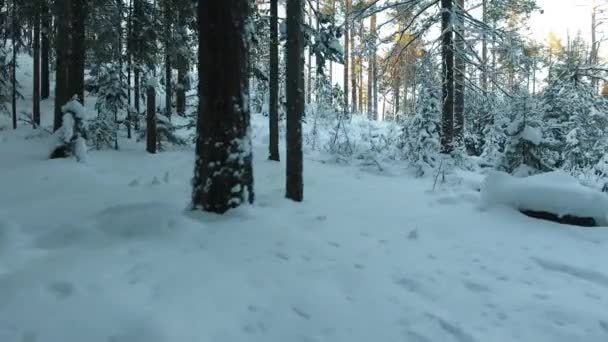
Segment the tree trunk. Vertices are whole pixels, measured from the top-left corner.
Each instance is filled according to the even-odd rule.
[[[134,101],[135,117],[133,118],[134,124],[134,128],[137,132],[139,129],[139,120],[141,113],[140,97],[141,87],[140,82],[141,84],[140,70],[138,66],[139,65],[135,65],[134,72]]]
[[[50,40],[49,38],[51,34],[51,16],[49,8],[48,0],[41,0],[41,6],[40,10],[41,18],[41,68],[41,84],[40,89],[41,99],[48,99],[50,96]]]
[[[198,114],[195,171],[193,182],[192,204],[193,208],[222,214],[231,208],[237,207],[246,201],[252,203],[254,199],[251,146],[251,139],[248,133],[250,124],[250,114],[247,100],[249,96],[248,75],[249,70],[247,30],[249,6],[249,0],[226,0],[222,1],[198,1],[199,50],[199,100],[199,110]]]
[[[77,95],[80,102],[84,105],[84,82],[85,56],[86,52],[85,47],[85,34],[86,0],[71,0],[72,10],[72,26],[70,32],[71,38],[71,51],[69,69],[69,97]]]
[[[151,82],[147,86],[146,94],[147,102],[147,114],[146,121],[147,119],[146,138],[146,148],[147,152],[154,154],[157,150],[157,138],[156,115],[156,104],[155,97],[156,93],[155,88]]]
[[[352,112],[356,113],[359,111],[357,99],[357,67],[358,69],[357,56],[353,53],[351,53],[351,59],[352,63],[350,71],[351,71],[351,94]],[[356,38],[354,22],[349,24],[351,28],[350,29],[351,52],[355,50]]]
[[[170,119],[172,112],[172,87],[171,80],[172,76],[171,53],[172,46],[171,41],[171,34],[172,20],[170,4],[169,0],[165,0],[164,5],[165,33],[164,31],[165,59],[165,116]]]
[[[303,59],[304,41],[304,36],[301,26],[303,23],[303,7],[302,0],[292,0],[287,3],[287,132],[286,197],[295,201],[303,201],[303,163],[302,140],[302,125],[301,120],[305,109],[303,88],[304,84],[303,75],[304,57]]]
[[[451,152],[452,148],[453,132],[454,102],[454,50],[452,18],[452,0],[441,0],[442,12],[442,102],[442,133],[441,138],[442,152],[447,153]]]
[[[344,108],[345,112],[349,112],[349,60],[349,45],[350,41],[349,36],[349,26],[351,6],[351,0],[344,0],[345,10],[344,36],[344,71],[343,78],[344,100]]]
[[[376,101],[374,97],[374,88],[376,62],[376,50],[375,46],[376,42],[375,38],[376,30],[376,14],[374,13],[370,19],[370,34],[374,37],[372,40],[373,47],[371,48],[369,57],[368,62],[368,96],[367,94],[368,100],[367,107],[368,117],[372,120],[377,120],[377,114],[375,110],[374,102]]]
[[[62,108],[70,99],[69,77],[70,55],[70,42],[69,38],[70,26],[71,5],[70,0],[56,0],[57,13],[62,13],[62,20],[56,20],[56,76],[54,110],[54,131],[58,130],[62,125],[62,116],[63,118]]]
[[[595,66],[597,63],[598,52],[597,31],[598,24],[597,23],[597,17],[598,7],[596,1],[597,0],[593,0],[592,5],[591,28],[591,42],[590,65]],[[595,95],[598,91],[599,79],[595,77],[591,78],[591,84]]]
[[[454,76],[455,80],[454,99],[454,137],[457,145],[462,144],[464,139],[464,120],[465,98],[465,78],[466,72],[465,51],[465,41],[464,37],[465,33],[464,24],[464,10],[465,0],[456,0],[456,7],[455,16],[453,19],[456,28],[455,47],[456,52],[455,57],[455,65]]]
[[[310,104],[312,100],[312,47],[308,45],[308,53],[307,74],[307,81],[306,100],[306,104]],[[312,15],[308,15],[308,26],[312,28]]]
[[[271,0],[270,3],[270,36],[271,40],[270,45],[270,59],[269,108],[269,160],[280,161],[279,144],[279,120],[278,107],[279,85],[279,53],[278,24],[278,0]]]
[[[133,122],[131,106],[131,83],[132,61],[132,4],[131,0],[129,0],[128,8],[127,25],[127,45],[126,49],[127,61],[127,121],[128,135],[128,139],[131,139],[132,134],[131,131],[131,127]]]
[[[41,26],[40,19],[40,13],[42,5],[40,0],[35,0],[36,2],[34,9],[34,21],[33,56],[33,123],[34,128],[40,127],[40,32]]]
[[[17,111],[16,107],[17,91],[16,71],[17,65],[17,48],[16,43],[18,35],[17,12],[17,7],[16,0],[13,0],[12,25],[12,66],[11,70],[12,92],[12,119],[13,129],[17,129]]]
[[[488,63],[488,49],[487,44],[488,46],[486,30],[482,30],[482,54],[481,77],[481,86],[483,94],[487,96],[488,88],[488,77],[487,73]],[[488,0],[482,0],[482,23],[488,23],[487,4]]]

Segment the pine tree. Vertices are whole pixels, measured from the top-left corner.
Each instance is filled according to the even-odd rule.
[[[301,0],[292,0],[287,3],[287,109],[287,146],[286,157],[287,161],[286,174],[286,197],[295,201],[303,201],[303,162],[302,139],[302,117],[305,109],[304,94],[304,81],[303,77],[304,63],[303,50],[304,52],[304,37],[302,28],[303,20],[303,4]]]
[[[197,125],[196,157],[193,183],[192,208],[218,213],[223,213],[231,208],[235,208],[247,201],[252,203],[254,198],[253,187],[252,159],[249,110],[247,99],[249,92],[247,76],[249,71],[248,48],[248,37],[249,4],[247,0],[228,0],[223,2],[209,1],[199,1],[198,8],[199,38],[199,101],[199,111]]]
[[[270,5],[270,53],[269,104],[269,160],[279,161],[280,158],[279,153],[279,105],[278,101],[279,95],[279,48],[278,25],[278,0],[271,0]]]

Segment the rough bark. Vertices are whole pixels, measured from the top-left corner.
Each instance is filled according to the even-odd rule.
[[[301,120],[305,108],[304,101],[304,81],[303,77],[304,61],[303,55],[304,45],[304,38],[301,26],[303,22],[303,5],[302,0],[292,0],[287,3],[287,117],[286,192],[286,197],[295,201],[303,201],[303,163],[302,140],[302,124]]]
[[[171,9],[169,0],[164,0],[164,17],[165,21],[164,26],[165,31],[164,34],[165,60],[165,114],[170,120],[172,112],[172,85],[171,81],[172,75],[172,70],[171,51],[172,47],[171,36],[172,20]]]
[[[71,6],[70,0],[56,0],[57,12],[62,14],[62,20],[56,20],[56,77],[54,109],[54,131],[58,130],[62,125],[62,107],[70,100],[69,81],[68,77],[70,61],[70,42],[69,38]]]
[[[368,84],[367,107],[368,117],[373,120],[377,120],[377,114],[374,103],[377,101],[374,96],[375,81],[376,67],[376,58],[375,39],[373,40],[374,46],[370,51],[368,62]],[[376,14],[374,13],[370,19],[370,34],[375,37],[376,31]]]
[[[71,51],[69,65],[69,81],[68,86],[70,99],[73,95],[77,95],[80,102],[84,104],[84,83],[85,61],[86,48],[85,45],[85,31],[86,9],[86,0],[71,0],[72,11],[71,16],[71,27],[70,31],[71,41]]]
[[[271,8],[270,13],[270,35],[271,39],[270,46],[270,62],[269,103],[269,160],[280,161],[279,144],[279,115],[278,111],[279,83],[279,50],[278,27],[278,0],[271,0],[270,4]]]
[[[351,75],[350,74],[351,86],[351,94],[352,112],[355,113],[359,112],[357,97],[357,69],[358,65],[357,60],[357,56],[353,53],[351,53],[351,62],[352,64],[350,69]],[[350,27],[350,35],[351,47],[351,52],[355,50],[355,46],[356,42],[355,38],[356,36],[355,30],[354,23],[349,23]]]
[[[488,46],[486,30],[483,30],[482,35],[482,54],[481,77],[481,87],[484,95],[487,95],[488,89],[488,77],[487,73],[488,63]],[[488,22],[487,13],[487,4],[488,0],[482,0],[482,22],[486,23]]]
[[[41,16],[40,21],[41,19],[41,72],[40,89],[41,99],[48,99],[50,96],[50,45],[51,25],[51,16],[49,8],[48,0],[41,0],[41,5],[40,12]]]
[[[465,45],[465,41],[464,37],[465,33],[464,24],[464,17],[463,19],[465,0],[456,0],[456,14],[453,19],[455,23],[456,32],[455,37],[455,48],[456,52],[455,56],[454,83],[454,135],[455,143],[459,145],[463,143],[464,137],[464,120],[465,98],[465,84],[466,64],[464,55]]]
[[[34,10],[34,26],[33,49],[33,118],[32,123],[35,129],[40,126],[40,56],[40,35],[41,25],[40,21],[41,13],[41,0],[35,0],[36,4]]]
[[[351,0],[344,0],[345,10],[344,38],[344,69],[343,78],[344,100],[344,109],[347,113],[349,110],[349,60],[349,50],[350,46],[349,45],[350,41],[349,36],[349,26],[351,6]]]
[[[245,34],[248,18],[249,0],[227,0],[223,1],[199,1],[198,8],[199,43],[199,110],[197,124],[196,160],[193,183],[192,208],[218,213],[223,213],[248,201],[252,203],[254,199],[251,148],[251,142],[249,134],[250,114],[247,99],[249,95],[248,78],[249,65],[247,40]]]
[[[16,0],[13,0],[12,17],[12,65],[11,69],[12,97],[12,121],[13,129],[17,129],[17,110],[16,106],[17,92],[16,70],[17,66],[17,48],[16,43],[18,35],[17,12],[17,5]]]
[[[443,152],[448,153],[452,151],[454,108],[454,50],[453,31],[451,23],[452,19],[452,11],[453,5],[452,0],[441,0],[442,12],[441,16],[442,18],[442,73],[442,128],[441,143]]]
[[[146,89],[147,107],[147,112],[146,119],[147,123],[146,134],[146,151],[153,154],[157,152],[157,138],[156,115],[156,103],[155,98],[156,93],[154,85],[149,84]]]

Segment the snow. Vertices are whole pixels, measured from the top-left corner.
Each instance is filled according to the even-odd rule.
[[[190,147],[151,155],[142,144],[122,138],[120,151],[92,151],[86,164],[67,159],[48,160],[47,147],[53,136],[27,127],[0,133],[0,341],[88,342],[259,341],[320,341],[504,342],[521,341],[548,342],[604,342],[608,340],[608,233],[605,228],[581,229],[533,219],[503,206],[487,206],[480,211],[482,196],[487,203],[488,179],[498,176],[497,182],[488,182],[503,194],[509,185],[521,188],[528,183],[551,190],[554,183],[571,190],[566,197],[584,194],[572,179],[556,173],[535,182],[533,176],[519,181],[500,174],[489,175],[480,195],[482,177],[475,172],[458,173],[434,191],[434,177],[418,178],[397,171],[406,168],[403,164],[390,165],[387,172],[372,172],[361,164],[337,165],[319,150],[305,152],[305,201],[299,204],[284,199],[284,164],[265,160],[268,137],[267,117],[253,116],[251,133],[257,203],[220,216],[188,211],[195,151]],[[350,122],[354,150],[362,149],[359,137],[371,130],[357,117]],[[42,103],[42,123],[47,126],[53,121],[52,100]],[[329,140],[332,134],[326,127],[319,127],[321,141]],[[379,130],[390,126],[373,123]],[[22,100],[21,109],[32,105]],[[389,158],[379,160],[387,167]]]
[[[521,138],[535,145],[539,145],[542,141],[542,131],[537,127],[532,127],[528,125],[526,125],[522,133]]]
[[[79,118],[85,120],[87,119],[86,110],[84,106],[77,100],[72,100],[65,104],[62,108],[62,112],[65,113],[71,113],[77,118]]]
[[[608,195],[591,188],[581,185],[577,179],[561,171],[552,172],[521,178],[515,178],[503,172],[493,171],[486,177],[482,189],[482,202],[484,206],[503,205],[519,210],[545,211],[561,216],[569,215],[581,217],[592,217],[601,225],[608,225]]]

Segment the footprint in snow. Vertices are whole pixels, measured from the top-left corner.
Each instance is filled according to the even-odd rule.
[[[309,320],[311,319],[311,315],[308,313],[297,307],[293,306],[292,305],[292,310],[295,314],[304,319]]]
[[[47,286],[47,290],[54,295],[56,299],[61,299],[59,300],[65,299],[73,295],[74,291],[74,287],[72,283],[64,281],[58,281],[52,283]]]
[[[279,259],[284,260],[282,261],[287,261],[291,258],[286,254],[281,252],[277,252],[276,254],[275,252],[275,256]]]

